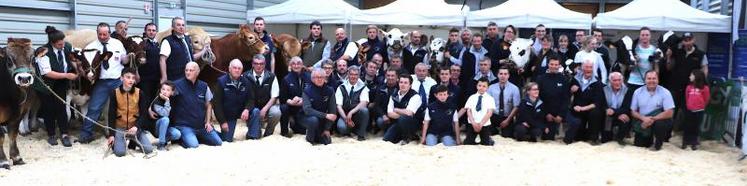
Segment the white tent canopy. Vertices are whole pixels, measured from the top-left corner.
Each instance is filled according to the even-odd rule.
[[[610,12],[599,14],[594,21],[597,28],[606,29],[636,30],[645,25],[654,30],[660,30],[664,31],[671,30],[676,31],[699,32],[717,32],[726,33],[731,31],[730,22],[730,17],[722,15],[708,13],[691,7],[678,0],[634,0],[626,5]]]
[[[581,29],[587,29],[591,28],[591,23],[592,19],[590,14],[579,13],[565,8],[558,4],[553,0],[508,0],[508,1],[494,7],[476,11],[472,11],[467,18],[467,25],[471,27],[484,27],[491,21],[501,24],[511,24],[516,27],[525,28],[534,28],[537,24],[542,24],[550,28]]]
[[[387,5],[372,9],[364,10],[358,15],[352,18],[352,24],[368,24],[391,25],[428,25],[451,26],[463,26],[465,13],[461,9],[462,5],[451,5],[446,3],[442,0],[397,0]],[[465,10],[468,11],[468,7],[464,6]]]
[[[283,3],[259,9],[247,11],[247,18],[252,19],[255,17],[260,16],[267,20],[269,20],[273,23],[285,23],[289,24],[302,23],[307,24],[315,20],[319,21],[326,24],[346,24],[350,22],[350,18],[359,13],[359,9],[341,0],[315,0],[311,1],[307,0],[289,0]]]

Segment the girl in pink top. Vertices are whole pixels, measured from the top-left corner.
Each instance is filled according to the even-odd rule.
[[[686,149],[687,145],[691,145],[692,150],[697,150],[699,130],[699,124],[702,122],[705,108],[708,103],[710,96],[710,90],[706,83],[704,72],[696,68],[690,75],[690,84],[686,87],[685,94],[686,109],[685,110],[685,121],[683,124],[683,142],[681,148]]]

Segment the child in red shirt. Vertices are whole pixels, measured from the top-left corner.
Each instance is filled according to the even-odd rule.
[[[690,75],[690,84],[686,87],[685,94],[686,109],[685,110],[685,122],[683,124],[683,142],[681,148],[686,149],[687,145],[691,145],[692,150],[697,150],[699,130],[699,124],[702,122],[705,108],[708,103],[710,96],[710,90],[706,83],[704,72],[696,68]]]

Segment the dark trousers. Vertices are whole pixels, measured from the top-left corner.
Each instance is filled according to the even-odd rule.
[[[601,109],[591,109],[593,110],[582,112],[573,112],[573,114],[579,121],[579,128],[575,140],[580,141],[584,141],[589,140],[594,141],[598,141],[603,124],[603,114],[599,110]]]
[[[285,104],[281,104],[280,107],[281,113],[280,122],[281,134],[287,134],[289,131],[289,127],[295,134],[304,134],[306,131],[306,129],[301,123],[303,119],[303,115],[301,111],[302,107],[293,106]],[[293,125],[290,125],[290,120],[292,117],[294,121]]]
[[[561,124],[551,122],[547,122],[545,127],[549,129],[549,132],[545,133],[544,128],[541,132],[541,139],[544,140],[555,140],[556,135],[558,135],[559,131],[559,125]]]
[[[69,124],[66,112],[65,111],[67,108],[65,104],[52,95],[41,95],[42,103],[43,104],[42,109],[44,110],[45,114],[42,115],[47,133],[50,138],[56,136],[56,129],[58,129],[61,135],[68,135]],[[58,94],[61,95],[66,95],[64,94]]]
[[[152,133],[152,134],[156,134],[155,119],[150,118],[148,110],[150,109],[151,104],[158,95],[159,87],[159,80],[149,80],[143,79],[138,85],[139,89],[143,92],[140,96],[139,107],[140,110],[144,115],[141,116],[143,120],[146,124],[143,129],[148,131]]]
[[[331,143],[331,140],[329,136],[322,136],[323,132],[328,129],[332,126],[332,121],[330,121],[325,118],[320,118],[313,116],[304,116],[303,122],[306,126],[306,139],[309,143],[314,144],[322,144],[326,145]]]
[[[470,124],[466,125],[467,129],[466,130],[466,139],[464,140],[464,144],[467,145],[475,145],[477,144],[475,140],[479,134],[480,140],[480,144],[483,145],[493,145],[493,142],[494,143],[490,137],[491,135],[491,131],[492,125],[496,125],[491,122],[491,126],[484,126],[479,132],[475,131],[472,125],[473,124]]]
[[[645,136],[640,133],[635,133],[634,145],[641,147],[649,147],[653,144],[657,149],[662,147],[664,141],[668,141],[671,136],[672,126],[672,119],[667,119],[665,120],[655,121],[653,125],[651,126],[653,130],[653,134],[649,136]]]
[[[500,134],[502,137],[507,138],[513,138],[514,136],[514,126],[515,126],[513,122],[509,122],[509,124],[505,127],[501,128],[500,123],[507,117],[504,117],[496,115],[492,115],[490,119],[492,128],[491,131],[491,135],[494,134]]]
[[[698,145],[699,141],[698,136],[700,132],[699,127],[701,122],[703,118],[704,113],[703,111],[693,112],[684,108],[685,118],[682,124],[683,134],[683,145]]]
[[[602,131],[601,142],[604,143],[608,142],[614,139],[615,140],[620,141],[624,140],[624,139],[630,131],[631,130],[631,126],[630,122],[623,122],[619,120],[616,118],[611,118],[612,122],[611,121],[612,126],[609,130],[605,129]],[[617,128],[616,132],[615,128]]]
[[[580,120],[571,114],[566,114],[566,117],[564,117],[565,123],[564,130],[565,128],[565,135],[563,141],[564,143],[569,144],[574,142],[578,135],[578,131],[580,130],[581,122]]]
[[[414,138],[415,133],[420,126],[422,126],[422,123],[418,123],[414,116],[408,116],[402,115],[401,117],[392,121],[393,124],[386,131],[384,135],[383,140],[393,143],[397,143],[402,140],[410,140]]]
[[[514,134],[514,138],[518,141],[531,141],[536,142],[538,137],[542,134],[543,130],[543,127],[528,127],[522,124],[518,123],[516,125],[515,123]]]

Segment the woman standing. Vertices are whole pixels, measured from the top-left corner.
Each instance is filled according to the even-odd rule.
[[[46,31],[48,38],[48,43],[38,50],[47,50],[46,55],[42,56],[37,56],[36,61],[38,67],[37,71],[39,75],[43,76],[43,81],[53,90],[55,94],[64,96],[67,92],[70,81],[76,79],[77,75],[72,73],[75,68],[72,64],[69,55],[71,51],[71,44],[64,41],[65,35],[60,31],[51,26],[47,26]],[[56,129],[59,129],[62,144],[66,147],[72,146],[68,132],[69,124],[65,110],[67,109],[65,103],[57,98],[48,91],[39,91],[42,102],[46,105],[43,108],[43,115],[45,127],[47,131],[48,137],[47,142],[53,146],[57,145]]]

